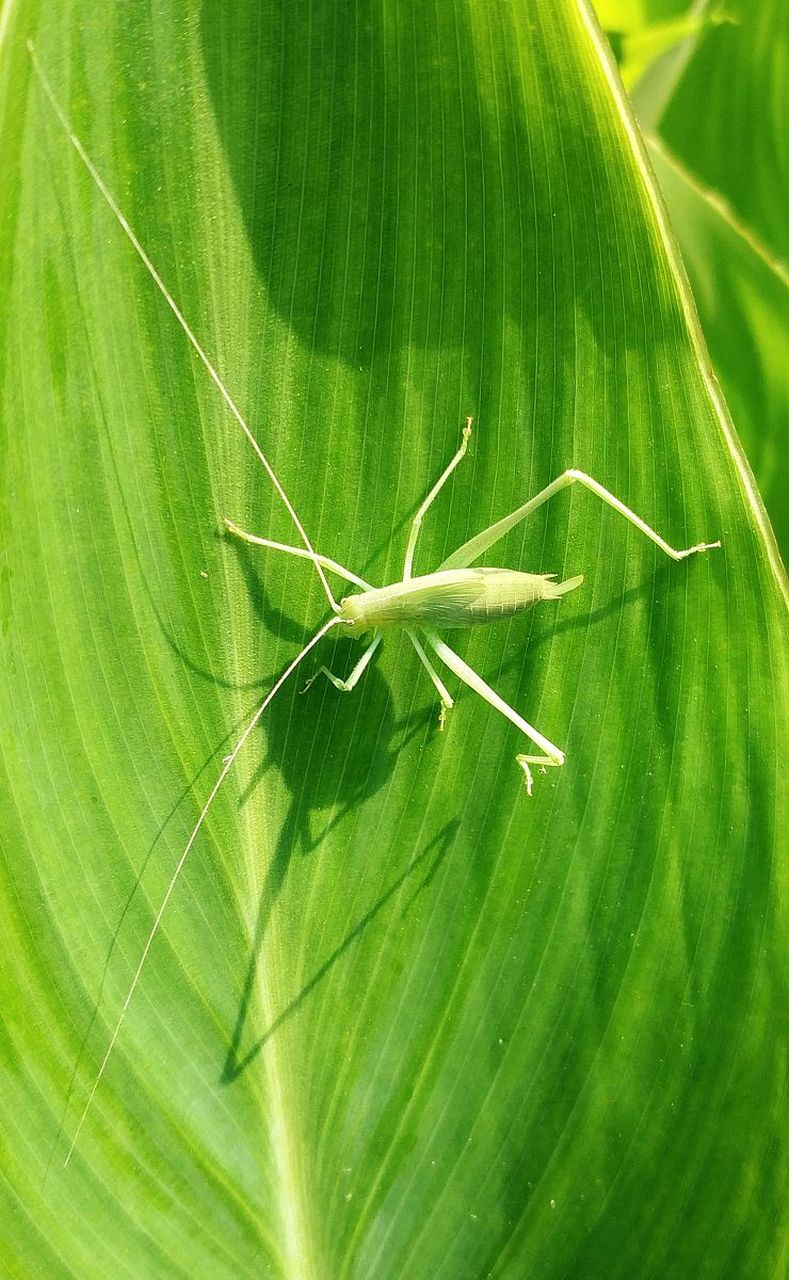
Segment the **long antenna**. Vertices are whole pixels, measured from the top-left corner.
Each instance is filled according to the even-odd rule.
[[[163,916],[190,851],[217,794],[240,752],[268,706],[281,687],[305,657],[332,627],[344,621],[341,617],[332,616],[306,644],[275,683],[262,703],[257,709],[230,753],[224,760],[222,769],[203,807],[175,868],[152,925],[105,1053],[83,1109],[63,1165],[68,1165],[117,1039],[155,937],[159,929]]]
[[[191,345],[206,369],[211,379],[260,460],[287,510],[310,555],[332,609],[337,614],[340,608],[333,594],[317,554],[289,498],[231,395],[185,317],[100,174],[79,137],[73,129],[69,117],[56,95],[40,63],[32,41],[28,38],[27,47],[34,70],[56,117],[100,193],[173,313]]]

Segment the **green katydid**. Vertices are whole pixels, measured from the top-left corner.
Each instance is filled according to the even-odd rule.
[[[229,410],[269,476],[305,546],[295,547],[244,531],[231,519],[224,519],[227,532],[243,541],[311,561],[318,574],[332,613],[276,680],[225,760],[176,865],[149,932],[108,1045],[85,1104],[65,1161],[70,1159],[116,1041],[161,921],[187,858],[217,794],[236,759],[278,691],[329,631],[340,626],[351,636],[369,636],[369,642],[347,679],[340,679],[323,665],[315,675],[324,674],[340,692],[351,692],[367,668],[387,629],[404,629],[440,698],[440,728],[454,701],[432,663],[434,657],[514,725],[541,754],[518,754],[515,759],[522,769],[528,794],[533,790],[532,767],[563,766],[565,754],[507,704],[437,633],[446,629],[463,629],[518,614],[538,603],[561,598],[582,584],[581,575],[556,583],[555,575],[525,573],[508,569],[472,566],[481,556],[555,494],[578,482],[625,518],[675,561],[718,546],[720,542],[702,543],[676,551],[660,535],[595,479],[580,470],[568,469],[528,501],[460,546],[431,574],[413,577],[414,554],[424,516],[467,451],[473,419],[467,418],[460,446],[421,504],[412,521],[400,582],[378,588],[331,558],[317,553],[282,485],[226,387],[77,135],[40,65],[32,44],[27,42],[33,66],[54,113],[100,193],[177,320]],[[359,588],[356,593],[337,601],[328,579],[332,574]]]
[[[581,574],[557,583],[554,575],[525,573],[501,568],[472,568],[472,563],[556,493],[578,482],[622,515],[675,561],[720,544],[702,543],[683,550],[675,550],[642,519],[592,477],[577,469],[568,469],[525,504],[467,541],[427,576],[412,576],[414,552],[425,513],[466,453],[473,419],[467,418],[459,448],[413,517],[401,581],[377,588],[333,560],[306,549],[289,546],[242,530],[235,522],[225,518],[226,530],[244,541],[311,560],[329,573],[338,575],[362,590],[337,602],[330,590],[326,592],[334,615],[299,654],[293,667],[331,626],[344,623],[348,634],[359,637],[372,631],[372,638],[347,679],[340,679],[324,666],[319,669],[342,692],[352,691],[369,664],[387,629],[404,628],[438,693],[441,707],[440,728],[453,701],[427,655],[429,649],[460,679],[515,725],[543,754],[517,754],[516,760],[523,770],[528,795],[533,793],[532,764],[544,768],[564,765],[565,754],[511,707],[437,635],[438,630],[468,628],[518,614],[538,603],[560,598],[583,583]]]

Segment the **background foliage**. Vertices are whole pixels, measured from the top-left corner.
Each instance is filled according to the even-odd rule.
[[[789,8],[779,0],[701,4],[680,15],[675,0],[651,0],[643,5],[606,0],[598,9],[622,58],[625,79],[633,84],[634,103],[680,245],[715,370],[768,510],[785,562],[789,553],[789,459],[786,424],[789,419],[789,246],[783,196],[789,169],[789,138],[785,125],[789,95]],[[645,66],[645,57],[663,45],[663,56]]]
[[[0,704],[3,1048],[0,1269],[8,1277],[593,1277],[785,1274],[785,867],[778,854],[786,823],[786,580],[766,515],[719,393],[649,164],[603,37],[586,9],[568,0],[494,4],[187,3],[42,9],[23,0],[2,10],[0,257],[3,446]],[[222,516],[291,542],[289,519],[49,109],[24,45],[29,36],[75,127],[254,428],[318,547],[378,583],[399,577],[409,517],[454,449],[466,413],[478,423],[470,456],[426,525],[417,563],[423,569],[573,463],[593,473],[679,546],[720,535],[723,551],[674,565],[587,494],[564,495],[495,551],[501,563],[587,578],[561,606],[457,641],[471,663],[568,754],[526,798],[514,762],[518,734],[467,692],[439,736],[432,690],[406,647],[391,639],[351,699],[322,683],[285,688],[216,805],[175,896],[70,1166],[61,1164],[168,878],[230,741],[326,610],[308,565],[232,545],[219,534]],[[775,208],[757,213],[736,163],[715,170],[677,104],[719,65],[706,25],[662,113],[659,162],[680,176],[697,229],[715,208],[702,188],[717,186],[750,232],[777,253]],[[778,11],[763,2],[724,37],[756,86]],[[747,416],[771,354],[752,359],[732,403]],[[748,147],[764,201],[778,188],[768,153]],[[737,346],[715,301],[708,343]],[[354,660],[349,641],[324,653],[340,671]],[[759,394],[778,414],[781,394],[768,379]]]

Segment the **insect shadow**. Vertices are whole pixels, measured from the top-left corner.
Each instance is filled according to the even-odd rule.
[[[372,663],[365,674],[365,700],[337,697],[328,684],[292,685],[271,703],[268,714],[265,753],[251,782],[242,794],[241,803],[245,803],[265,773],[275,766],[292,795],[300,799],[299,828],[294,832],[307,852],[316,846],[342,819],[349,808],[374,794],[385,783],[403,746],[438,715],[434,698],[427,701],[422,710],[399,721],[395,719],[391,692],[378,666]],[[225,534],[218,534],[238,558],[252,606],[266,631],[298,644],[303,640],[303,624],[272,603],[259,569],[260,560],[252,548]],[[350,667],[358,654],[358,645],[343,636],[327,641],[327,651],[334,666]],[[317,836],[309,825],[309,813],[332,808],[335,815]],[[318,768],[310,767],[309,760],[315,742],[341,744],[335,751],[322,745]],[[303,739],[294,745],[294,735]]]
[[[261,900],[252,952],[243,989],[238,1018],[219,1082],[225,1085],[233,1083],[253,1062],[271,1039],[289,1019],[298,1013],[308,999],[329,974],[336,963],[356,944],[412,878],[421,876],[402,908],[403,915],[411,908],[418,896],[428,888],[450,850],[461,821],[456,818],[447,822],[420,853],[416,854],[359,920],[342,941],[318,967],[299,992],[274,1019],[253,1045],[241,1053],[241,1043],[253,992],[258,960],[270,914],[265,908],[266,889]],[[273,878],[276,857],[269,878]]]
[[[434,699],[418,712],[396,719],[390,688],[378,668],[373,665],[366,672],[364,698],[339,697],[328,683],[312,684],[308,690],[294,684],[271,703],[262,758],[251,780],[240,795],[239,806],[244,807],[268,771],[277,769],[292,798],[276,843],[259,901],[253,936],[236,1019],[219,1082],[230,1084],[248,1067],[282,1023],[295,1012],[343,954],[355,943],[411,876],[425,872],[416,893],[426,887],[449,848],[458,823],[453,820],[411,862],[365,914],[343,942],[251,1048],[241,1049],[266,935],[274,911],[284,889],[293,857],[311,855],[357,808],[360,803],[377,792],[388,779],[403,747],[439,719]],[[300,643],[304,625],[273,604],[259,571],[260,557],[247,545],[223,533],[221,537],[237,556],[254,611],[268,632]],[[329,652],[333,667],[350,668],[359,649],[353,642],[341,636]],[[438,850],[429,866],[425,865],[433,849]],[[323,744],[316,756],[315,743]]]
[[[359,801],[377,791],[387,778],[401,749],[436,713],[434,705],[400,723],[395,720],[390,692],[374,663],[366,670],[364,696],[354,699],[336,695],[328,684],[313,685],[306,691],[291,687],[289,694],[273,701],[269,713],[266,754],[240,799],[245,805],[264,775],[276,766],[293,799],[278,838],[259,903],[248,964],[242,987],[237,1017],[219,1082],[230,1085],[249,1067],[288,1018],[295,1015],[338,960],[353,946],[409,879],[426,868],[407,906],[427,887],[450,848],[459,821],[448,822],[421,853],[417,854],[252,1046],[242,1047],[267,929],[284,888],[291,861],[296,854],[309,855],[347,818]],[[236,554],[254,610],[267,632],[300,643],[304,625],[273,604],[260,573],[259,558],[249,545],[224,533],[219,535]],[[641,596],[643,583],[596,609],[591,616],[550,620],[531,613],[509,660],[498,668],[499,676],[521,665],[525,647],[532,656],[559,631],[586,629],[591,621],[599,621]],[[341,636],[327,656],[333,670],[351,669],[358,646]],[[317,769],[308,767],[315,742],[346,744],[332,761],[331,750],[322,749]],[[316,833],[313,826],[314,816],[331,807],[333,814]]]

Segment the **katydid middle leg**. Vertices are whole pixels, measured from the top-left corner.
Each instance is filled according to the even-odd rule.
[[[321,666],[307,682],[302,691],[306,691],[318,676],[323,673],[340,692],[351,692],[365,671],[382,639],[380,632],[375,635],[348,677],[344,679],[338,677],[325,666]],[[438,729],[443,730],[447,712],[454,705],[451,696],[435,670],[417,636],[413,631],[408,630],[408,635],[421,661],[438,692],[441,705]]]
[[[443,731],[448,711],[452,709],[454,704],[451,696],[435,670],[415,632],[409,629],[407,633],[419,658],[438,693],[440,702],[439,725],[439,731]]]

